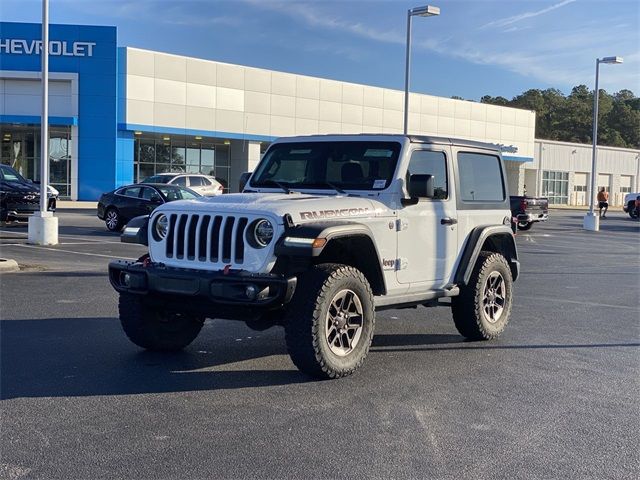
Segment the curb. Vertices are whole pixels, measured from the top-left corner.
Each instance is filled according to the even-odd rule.
[[[8,273],[15,272],[19,271],[19,267],[16,261],[12,259],[8,259],[0,258],[0,273]]]

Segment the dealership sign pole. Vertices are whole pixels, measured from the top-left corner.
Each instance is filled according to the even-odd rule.
[[[41,57],[42,101],[41,130],[41,156],[40,161],[41,165],[40,182],[40,211],[29,219],[28,234],[28,242],[41,245],[54,245],[58,243],[58,220],[48,209],[49,146],[48,123],[48,65],[49,49],[48,0],[42,0],[42,34]]]

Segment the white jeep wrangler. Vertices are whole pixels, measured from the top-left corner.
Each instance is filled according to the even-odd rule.
[[[351,374],[363,363],[374,335],[375,310],[436,305],[443,297],[450,297],[454,323],[461,334],[471,340],[495,339],[507,325],[512,307],[513,281],[518,277],[519,265],[512,229],[506,177],[498,146],[445,138],[392,135],[333,135],[284,138],[272,143],[241,193],[164,204],[147,217],[138,217],[125,228],[122,241],[149,245],[149,254],[136,262],[114,261],[109,264],[110,283],[120,293],[119,310],[123,329],[133,343],[152,350],[177,350],[189,345],[197,336],[206,317],[244,320],[253,329],[265,329],[278,324],[285,327],[287,348],[295,365],[302,371],[321,378],[337,378]]]

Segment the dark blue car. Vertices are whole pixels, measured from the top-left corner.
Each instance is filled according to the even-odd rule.
[[[175,200],[194,199],[202,196],[187,188],[174,185],[162,184],[134,184],[125,186],[102,195],[98,203],[97,217],[104,221],[107,228],[111,231],[119,231],[132,219],[138,216],[147,215],[160,205]]]

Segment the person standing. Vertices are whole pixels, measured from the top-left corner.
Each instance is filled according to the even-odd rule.
[[[602,187],[600,191],[598,192],[597,197],[598,202],[599,214],[601,218],[606,218],[606,214],[608,210],[608,206],[609,193],[605,191],[605,187]],[[604,207],[604,214],[602,211]]]

